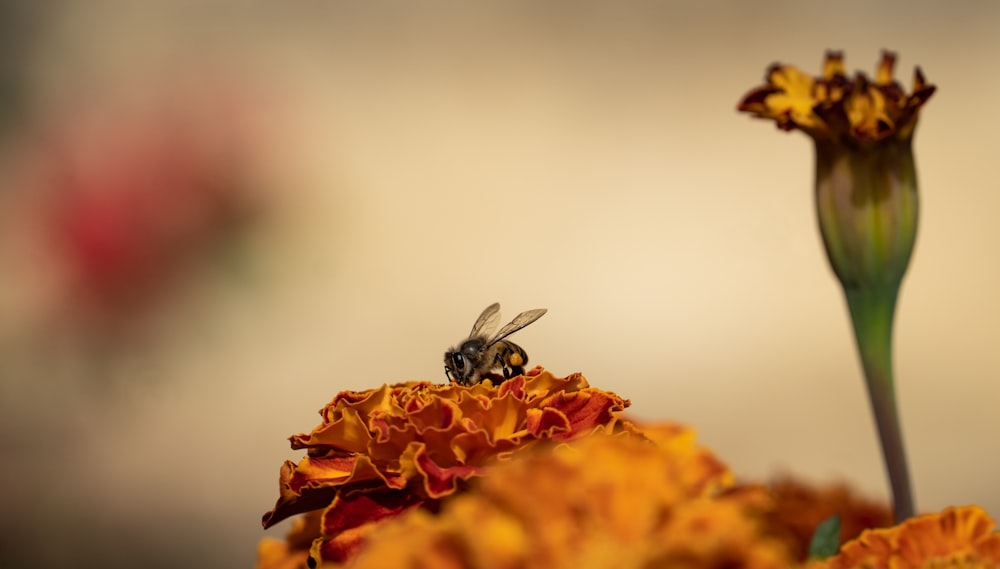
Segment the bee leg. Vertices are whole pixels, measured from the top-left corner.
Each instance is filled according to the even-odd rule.
[[[500,369],[505,379],[510,379],[509,370],[507,364],[505,360],[501,354],[497,353],[494,358],[493,363],[493,369]]]
[[[519,375],[523,375],[524,371],[523,366],[513,365],[508,365],[506,364],[501,368],[505,379],[509,380],[510,379]]]

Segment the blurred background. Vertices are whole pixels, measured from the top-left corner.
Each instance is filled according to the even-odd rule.
[[[777,59],[818,74],[826,48],[845,49],[848,69],[872,72],[883,47],[899,52],[898,78],[908,89],[915,64],[939,87],[920,120],[916,144],[922,204],[920,234],[897,317],[896,380],[920,510],[976,502],[1000,516],[999,461],[994,440],[1000,429],[1000,323],[999,191],[995,172],[1000,6],[977,2],[603,1],[246,3],[234,0],[0,1],[0,550],[2,567],[252,567],[262,514],[274,504],[281,461],[300,458],[285,439],[318,424],[317,410],[339,391],[413,379],[443,381],[442,352],[463,338],[484,306],[499,300],[507,317],[540,306],[550,313],[515,337],[536,362],[559,374],[582,371],[594,385],[629,397],[635,417],[687,422],[741,476],[758,479],[785,472],[816,481],[847,480],[872,497],[886,497],[886,484],[841,292],[827,265],[813,215],[811,142],[735,112],[737,102]]]

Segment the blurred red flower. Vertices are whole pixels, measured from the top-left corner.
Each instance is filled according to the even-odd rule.
[[[70,117],[55,123],[27,155],[27,189],[40,203],[38,222],[47,241],[54,275],[70,308],[60,316],[78,320],[89,330],[127,327],[169,297],[171,291],[223,248],[259,209],[247,170],[250,132],[236,105],[184,97],[161,105],[132,108],[126,105],[76,110]]]

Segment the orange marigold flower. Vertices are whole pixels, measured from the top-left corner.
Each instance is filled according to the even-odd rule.
[[[709,451],[695,445],[691,431],[671,425],[647,438],[636,433],[589,437],[553,448],[540,448],[495,468],[468,492],[445,500],[437,516],[425,510],[409,512],[380,527],[346,567],[361,569],[389,567],[506,569],[559,568],[582,569],[672,567],[694,568],[709,567],[776,569],[791,566],[790,556],[781,543],[765,535],[759,522],[740,501],[715,498],[715,490],[728,484],[731,474]]]
[[[883,52],[874,81],[859,72],[853,79],[846,76],[842,52],[827,52],[822,77],[813,78],[793,66],[774,64],[766,72],[766,84],[747,92],[737,108],[761,118],[774,120],[781,130],[800,129],[814,138],[841,141],[871,142],[893,137],[909,139],[917,122],[918,111],[937,88],[927,83],[919,67],[914,70],[912,93],[908,95],[893,77],[896,54],[887,51]]]
[[[321,411],[322,423],[310,433],[291,437],[292,448],[309,451],[299,463],[286,462],[280,474],[280,496],[274,508],[262,517],[265,528],[295,514],[324,508],[320,538],[313,551],[322,560],[346,560],[375,526],[405,511],[421,506],[431,507],[434,501],[453,493],[469,478],[481,475],[491,464],[542,441],[566,441],[598,431],[619,433],[627,427],[617,415],[630,403],[613,393],[591,388],[581,373],[559,379],[539,367],[494,387],[488,382],[466,387],[418,382],[402,383],[365,391],[342,391]]]
[[[858,538],[844,545],[839,553],[826,561],[824,569],[939,569],[948,568],[961,569],[1000,568],[1000,534],[996,530],[994,520],[978,506],[947,508],[939,513],[912,518],[893,528],[866,531]]]
[[[892,526],[893,514],[888,504],[864,498],[858,495],[846,484],[811,485],[788,477],[773,481],[766,486],[769,499],[760,509],[768,528],[768,532],[786,543],[797,559],[804,561],[808,557],[810,542],[819,524],[834,515],[838,515],[840,519],[840,544],[857,537],[863,530]],[[735,492],[743,488],[756,486],[741,485]]]

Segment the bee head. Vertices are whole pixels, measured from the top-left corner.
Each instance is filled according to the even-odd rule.
[[[471,374],[472,368],[471,363],[460,351],[452,350],[445,353],[444,359],[446,376],[451,380],[461,384],[468,384],[468,379]]]
[[[473,383],[476,372],[477,363],[480,357],[482,349],[482,341],[475,339],[470,339],[462,344],[458,349],[454,348],[445,353],[444,358],[446,375],[452,380],[460,384],[467,385]]]

